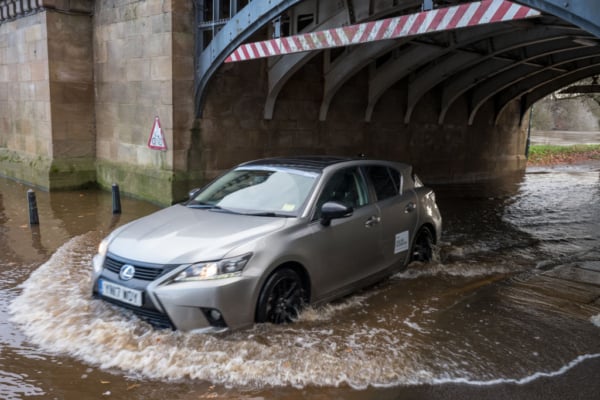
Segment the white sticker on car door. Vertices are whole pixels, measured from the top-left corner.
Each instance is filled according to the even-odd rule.
[[[405,231],[395,235],[395,239],[394,254],[401,253],[399,252],[407,251],[409,247],[409,231]]]

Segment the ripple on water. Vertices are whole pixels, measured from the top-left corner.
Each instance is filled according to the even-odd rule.
[[[464,301],[463,293],[437,277],[441,275],[473,277],[508,273],[511,266],[483,267],[457,263],[443,268],[435,264],[411,268],[376,288],[337,303],[304,312],[297,323],[282,326],[258,325],[250,329],[221,335],[210,335],[153,329],[147,324],[102,301],[91,299],[91,256],[94,252],[95,238],[89,234],[74,238],[64,245],[21,286],[22,292],[10,306],[12,318],[35,344],[52,353],[68,354],[105,369],[119,369],[134,375],[165,380],[196,379],[232,386],[296,386],[317,385],[336,386],[344,384],[357,388],[442,382],[451,380],[480,382],[496,379],[519,379],[536,374],[531,362],[518,360],[501,349],[501,343],[485,345],[495,349],[492,359],[477,349],[477,341],[484,341],[487,322],[474,320],[466,324],[456,324],[456,315],[469,318],[468,307],[460,307],[459,315],[445,314]],[[550,354],[548,366],[558,371],[579,356],[574,353],[559,359]],[[437,297],[427,295],[426,287],[436,285]],[[377,316],[373,317],[370,303],[377,303]],[[498,363],[509,364],[509,370],[503,372]],[[490,371],[500,370],[500,378],[490,375]],[[473,326],[468,331],[460,327]],[[445,319],[453,323],[440,323]]]

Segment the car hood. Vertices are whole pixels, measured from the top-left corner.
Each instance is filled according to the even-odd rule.
[[[109,253],[134,261],[164,264],[181,264],[222,259],[230,251],[247,242],[282,228],[286,223],[287,218],[247,216],[214,210],[191,208],[181,205],[175,205],[132,222],[122,227],[109,244]]]

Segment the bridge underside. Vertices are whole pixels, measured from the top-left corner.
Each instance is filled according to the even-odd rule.
[[[402,113],[404,123],[410,123],[416,108],[423,106],[422,100],[433,91],[439,99],[434,121],[442,125],[455,102],[464,97],[468,104],[464,118],[470,126],[485,103],[492,103],[496,122],[509,103],[517,99],[521,104],[521,118],[529,106],[557,88],[598,73],[600,68],[600,40],[594,34],[594,21],[587,21],[580,15],[588,15],[582,6],[569,8],[563,6],[561,16],[570,20],[545,13],[537,18],[482,25],[411,37],[272,57],[267,62],[267,95],[264,101],[263,118],[273,119],[280,92],[299,70],[317,56],[321,58],[322,74],[321,100],[319,106],[319,121],[327,120],[331,103],[344,85],[367,70],[368,74],[363,119],[370,122],[384,94],[400,82],[405,82],[404,109],[396,111]],[[323,30],[407,14],[417,15],[426,2],[410,0],[400,1],[383,0],[331,2],[316,0],[279,1],[279,9],[259,10],[248,14],[259,15],[291,6],[277,16],[269,13],[272,22],[260,26],[247,23],[247,29],[233,39],[223,41],[222,37],[232,37],[230,29],[239,29],[240,23],[234,15],[202,52],[197,73],[197,112],[202,115],[206,93],[205,88],[212,73],[236,47],[245,41],[269,38],[281,33],[291,35]],[[520,2],[556,12],[560,7],[557,1],[533,1]],[[433,4],[442,7],[467,2],[463,1],[438,1]],[[593,32],[588,31],[572,22],[579,22]],[[244,10],[256,8],[251,1]],[[599,20],[600,15],[590,15]]]
[[[535,18],[488,24],[415,36],[256,59],[233,64],[222,63],[242,43],[267,40],[278,35],[298,35],[409,14],[419,15],[426,1],[334,1],[306,0],[302,1],[279,1],[276,15],[266,10],[235,14],[207,46],[201,56],[196,81],[197,111],[201,118],[201,131],[213,131],[244,149],[235,158],[258,157],[272,153],[305,152],[366,153],[375,157],[400,158],[416,165],[430,181],[450,181],[497,177],[503,174],[523,170],[526,138],[524,119],[530,106],[548,94],[571,83],[600,73],[600,41],[593,33],[573,23],[573,14],[558,16],[543,12]],[[216,171],[220,169],[218,158],[231,159],[217,149],[218,144],[209,140],[203,142],[209,154],[222,154],[211,161]],[[268,15],[270,22],[254,25],[251,19],[238,20],[236,15]],[[468,2],[462,1],[436,1],[433,7],[445,7]],[[233,27],[239,35],[231,39]]]
[[[534,17],[447,30],[234,63],[224,62],[240,45],[411,15],[424,24],[423,8],[441,9],[469,3],[461,0],[193,0],[72,0],[68,2],[0,0],[0,174],[53,190],[96,183],[106,187],[118,182],[123,192],[163,204],[183,200],[189,188],[209,180],[236,163],[257,157],[310,153],[349,155],[362,154],[411,162],[422,177],[430,183],[493,178],[524,170],[528,108],[542,97],[580,79],[600,74],[600,14],[593,1],[514,0],[537,10]],[[147,141],[158,116],[167,149],[150,148]]]

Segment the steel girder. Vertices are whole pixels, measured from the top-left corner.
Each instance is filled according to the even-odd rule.
[[[598,55],[598,50],[579,46],[577,47],[558,47],[545,53],[530,59],[541,58],[539,63],[526,63],[524,59],[520,62],[511,64],[511,68],[500,74],[488,79],[474,90],[469,98],[471,104],[471,108],[468,119],[468,123],[472,124],[476,114],[480,107],[488,100],[508,88],[517,87],[519,83],[533,76],[547,72],[559,76],[570,71],[565,64],[582,59],[593,57]]]
[[[597,0],[513,0],[516,2],[558,17],[575,25],[600,38],[600,5]]]
[[[536,20],[504,23],[428,34],[419,38],[406,38],[362,44],[339,50],[330,59],[330,50],[324,50],[323,83],[323,95],[319,115],[319,120],[325,120],[331,103],[339,89],[351,78],[370,65],[371,72],[365,116],[368,121],[380,97],[400,80],[407,80],[407,107],[404,111],[404,121],[408,124],[418,103],[427,93],[436,88],[440,89],[440,113],[437,122],[443,123],[449,108],[461,95],[470,99],[469,115],[464,117],[472,122],[478,110],[488,101],[494,101],[499,113],[506,107],[506,98],[520,98],[510,90],[516,87],[523,88],[537,73],[552,74],[553,82],[561,82],[560,76],[579,76],[585,72],[596,73],[594,68],[584,68],[582,73],[573,74],[568,67],[571,63],[555,63],[559,54],[574,54],[573,49],[582,45],[589,46],[600,42],[597,38],[600,23],[597,11],[590,2],[561,1],[513,0],[518,3],[530,6],[554,15],[545,15]],[[202,54],[197,70],[196,93],[198,115],[200,115],[208,81],[229,54],[259,29],[288,9],[307,1],[297,0],[270,0],[269,2],[252,1],[228,22]],[[346,0],[336,3],[344,9],[338,22],[325,25],[329,27],[401,14],[417,4],[418,0],[395,1],[373,0]],[[323,50],[280,56],[269,61],[268,79],[269,85],[263,114],[266,119],[272,119],[278,95],[290,78],[312,58]],[[531,99],[532,95],[519,95],[524,99]],[[312,29],[324,29],[315,24]],[[541,93],[542,88],[535,88],[536,93]],[[309,0],[317,4],[323,0]],[[548,61],[553,55],[555,61]],[[564,7],[565,2],[571,7]]]
[[[454,100],[458,95],[464,93],[460,89],[465,88],[472,83],[483,79],[478,74],[474,66],[485,61],[484,55],[472,51],[460,50],[425,69],[409,82],[408,89],[408,101],[405,116],[405,123],[409,122],[415,107],[423,96],[432,89],[446,80],[456,80],[454,93],[453,97],[446,97],[445,101]],[[542,47],[553,46],[552,43],[561,38],[560,31],[550,34],[545,27],[533,27],[524,31],[522,35],[517,35],[515,30],[505,35],[498,32],[497,36],[487,39],[491,50],[490,59],[491,68],[487,71],[496,71],[496,68],[505,68],[512,60],[508,58],[500,59],[495,57],[505,51],[509,51],[527,45],[539,43]],[[459,76],[460,71],[467,71],[463,76]],[[449,91],[445,90],[443,95],[448,96]],[[440,124],[443,120],[443,115],[440,115]],[[479,70],[486,71],[481,66]],[[573,45],[572,41],[566,45]]]
[[[600,63],[600,57],[597,52],[594,55],[588,48],[587,55],[583,48],[578,55],[572,55],[579,58],[574,61],[572,60],[565,62],[555,64],[560,65],[570,64],[567,72],[563,73],[559,73],[550,69],[546,69],[519,82],[507,88],[496,96],[496,121],[510,102],[532,93],[530,100],[536,97],[536,101],[558,89],[572,83],[582,79],[599,73]],[[524,110],[522,106],[522,113],[534,103],[530,103]]]
[[[566,38],[574,35],[579,31],[575,28],[541,26],[522,32],[518,35],[504,35],[492,40],[490,47],[492,51],[487,54],[483,55],[470,66],[465,66],[455,73],[451,78],[447,79],[448,83],[443,86],[441,97],[441,106],[438,123],[442,124],[451,105],[462,95],[488,79],[505,70],[510,69],[513,62],[518,61],[510,58],[500,58],[501,54],[523,48],[529,48],[529,53],[537,57],[547,51],[544,43]],[[533,49],[540,45],[540,53]],[[532,58],[523,54],[522,58]],[[573,43],[568,47],[573,47]]]
[[[415,42],[416,47],[400,56],[388,62],[376,71],[372,76],[369,83],[368,103],[365,115],[365,120],[370,122],[375,105],[388,88],[418,69],[437,59],[443,58],[445,55],[476,42],[507,32],[514,31],[514,27],[502,25],[496,25],[492,26],[483,26],[461,31],[456,31],[449,35],[448,45],[438,44],[431,44]],[[409,95],[409,103],[412,101]]]
[[[521,105],[521,120],[528,109],[534,105],[537,101],[558,90],[566,86],[591,76],[600,75],[600,64],[596,65],[591,65],[571,72],[551,81],[541,84],[536,88],[528,88],[527,91],[523,92],[519,98]],[[511,99],[502,106],[497,112],[495,122],[497,123],[502,113],[509,103],[516,99]]]
[[[272,118],[277,97],[280,91],[292,75],[319,53],[316,52],[303,52],[280,57],[273,62],[269,67],[268,79],[269,85],[267,97],[264,110],[264,118],[268,120]],[[324,16],[327,21],[314,27],[318,29],[325,29],[349,23],[349,16],[345,8],[339,11],[336,15]]]
[[[252,34],[291,7],[301,2],[303,0],[271,0],[267,1],[251,1],[230,20],[222,28],[199,56],[196,68],[195,91],[196,115],[201,117],[205,96],[206,86],[216,71],[233,50],[248,39]]]

